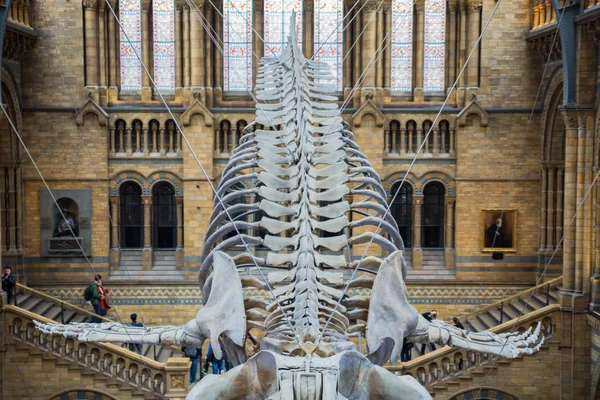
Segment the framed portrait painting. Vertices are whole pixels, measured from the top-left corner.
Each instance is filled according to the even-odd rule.
[[[485,209],[481,211],[481,242],[482,252],[517,252],[517,210],[513,209],[508,210],[496,209]]]

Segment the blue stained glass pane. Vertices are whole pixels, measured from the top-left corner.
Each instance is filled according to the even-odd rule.
[[[428,92],[437,91],[444,91],[445,55],[446,10],[446,0],[426,0],[425,7],[424,63],[424,91]]]
[[[142,85],[141,50],[141,5],[140,0],[119,0],[119,17],[122,27],[120,34],[121,90],[141,90]]]
[[[225,0],[223,8],[224,27],[223,31],[224,53],[224,91],[247,91],[252,89],[252,1],[248,0]]]
[[[413,41],[413,0],[393,0],[392,5],[392,30],[391,53],[391,91],[412,91],[412,55],[413,49],[412,45]]]
[[[265,0],[264,19],[264,37],[265,45],[264,54],[268,57],[275,55],[279,55],[287,43],[287,38],[289,34],[290,20],[292,12],[296,11],[296,22],[298,33],[298,44],[301,49],[302,47],[302,0]]]
[[[332,84],[334,90],[341,91],[343,88],[343,30],[342,22],[343,18],[343,0],[315,0],[314,5],[314,28],[315,32],[314,36],[315,60],[328,64],[331,68],[332,80],[321,80],[325,83]]]
[[[174,4],[173,0],[153,0],[153,17],[154,51],[154,76],[155,84],[158,90],[174,91],[175,87],[175,59]]]

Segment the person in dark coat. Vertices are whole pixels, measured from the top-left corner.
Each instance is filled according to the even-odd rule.
[[[201,352],[202,352],[201,348],[191,347],[182,347],[181,349],[185,356],[189,358],[191,362],[190,375],[190,384],[194,383],[196,379],[199,361],[201,358]]]
[[[460,321],[458,317],[453,317],[453,325],[458,328],[463,330],[465,329],[461,322]]]
[[[12,274],[12,270],[10,266],[5,266],[3,270],[2,279],[2,290],[7,293],[7,298],[8,304],[11,304],[13,298],[16,285],[16,275]]]
[[[404,338],[403,341],[403,345],[401,355],[401,361],[404,362],[411,361],[412,357],[412,349],[415,345],[411,342],[408,342],[406,338]]]
[[[431,310],[433,311],[423,313],[422,315],[426,320],[430,322],[435,319],[437,319],[437,311],[435,310]],[[428,345],[424,343],[423,343],[421,347],[421,356],[425,354],[426,347]],[[432,343],[427,344],[432,348],[432,352],[436,350],[436,346]]]
[[[129,325],[133,327],[144,327],[143,323],[137,321],[137,315],[138,314],[134,313],[130,315],[131,322]],[[138,344],[130,343],[129,343],[128,347],[130,351],[133,351],[139,353],[137,354],[141,354],[142,350],[142,344],[136,343]]]
[[[217,375],[225,372],[225,368],[226,362],[225,354],[223,352],[223,358],[218,360],[214,354],[212,347],[212,344],[209,344],[205,365],[204,370],[208,370],[208,363],[210,362],[212,366],[212,374]]]

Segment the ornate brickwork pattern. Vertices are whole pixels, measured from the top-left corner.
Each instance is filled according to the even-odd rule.
[[[341,91],[343,84],[343,28],[342,24],[343,16],[343,0],[315,0],[314,5],[314,36],[315,60],[323,62],[329,65],[334,78],[333,82],[325,82],[333,84],[335,90]]]
[[[121,86],[121,90],[141,90],[142,82],[142,70],[140,60],[142,56],[141,49],[142,28],[141,23],[141,4],[140,0],[120,0],[119,5],[119,11],[121,24],[123,28],[120,32]]]
[[[264,52],[265,56],[279,55],[283,49],[289,35],[290,19],[292,12],[296,12],[296,21],[298,29],[298,43],[300,48],[302,48],[302,10],[303,0],[266,0],[264,6],[264,35],[265,47]]]
[[[173,91],[175,88],[175,54],[174,7],[173,0],[153,0],[153,24],[154,46],[154,79],[157,90]]]
[[[223,28],[224,56],[224,90],[229,91],[249,91],[252,87],[252,2],[248,0],[227,0],[223,8],[223,16],[224,24]]]
[[[391,91],[412,91],[412,55],[413,49],[412,45],[413,41],[413,4],[412,0],[392,0],[392,31],[391,54]]]
[[[426,0],[425,7],[425,24],[424,47],[424,92],[444,91],[445,52],[446,13],[446,0]]]

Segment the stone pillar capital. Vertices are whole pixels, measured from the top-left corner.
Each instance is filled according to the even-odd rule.
[[[480,11],[482,7],[482,3],[481,0],[475,0],[477,1],[473,1],[468,4],[468,11],[471,13]]]
[[[92,10],[92,11],[97,9],[97,6],[98,0],[84,0],[83,2],[83,6],[86,11],[88,10]]]
[[[151,205],[152,203],[152,195],[143,195],[141,196],[142,204],[145,206]]]
[[[421,205],[423,201],[424,197],[423,195],[413,195],[413,203],[416,205]]]

